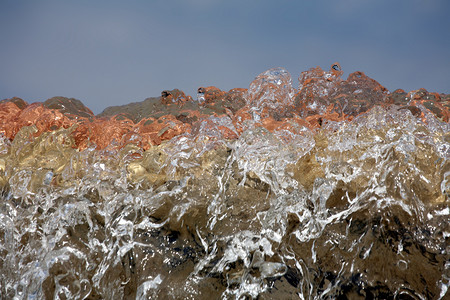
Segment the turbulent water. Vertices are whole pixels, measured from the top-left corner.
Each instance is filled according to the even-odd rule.
[[[63,128],[34,137],[35,126],[23,127],[12,142],[4,137],[0,139],[0,287],[1,299],[324,299],[448,299],[450,279],[450,217],[449,204],[450,182],[450,126],[423,109],[422,118],[415,117],[409,110],[379,106],[349,121],[328,122],[315,131],[293,123],[291,130],[268,131],[251,120],[247,121],[244,132],[235,140],[224,140],[206,127],[193,134],[183,134],[145,151],[131,144],[121,149],[113,146],[97,151],[94,146],[80,151],[75,148],[70,134],[73,128]],[[211,117],[217,123],[227,121]]]

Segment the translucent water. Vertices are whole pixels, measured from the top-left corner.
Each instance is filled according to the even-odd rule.
[[[450,126],[429,114],[417,119],[410,111],[391,106],[387,108],[377,107],[351,121],[327,122],[321,129],[313,130],[301,127],[272,132],[249,121],[243,133],[235,140],[222,139],[215,127],[224,126],[236,131],[228,117],[211,117],[194,132],[179,136],[145,151],[131,144],[121,149],[114,147],[98,150],[94,146],[81,151],[74,148],[70,129],[60,129],[33,137],[33,127],[23,127],[13,142],[0,137],[0,291],[3,299],[212,299],[331,299],[340,298],[447,299],[450,280],[449,248]],[[292,104],[293,91],[288,73],[282,69],[272,69],[259,76],[249,90],[248,100],[257,110],[264,106]]]

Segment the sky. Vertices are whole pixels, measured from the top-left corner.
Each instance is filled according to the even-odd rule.
[[[62,96],[79,99],[96,114],[109,106],[141,101],[148,97],[159,96],[162,90],[177,88],[194,97],[198,87],[212,85],[226,91],[233,88],[246,88],[257,75],[272,67],[285,67],[292,75],[294,87],[298,88],[298,77],[302,71],[318,66],[328,70],[333,62],[340,62],[346,78],[351,72],[362,71],[392,91],[399,88],[409,91],[421,88],[440,93],[450,93],[450,1],[446,0],[263,0],[133,0],[126,1],[104,0],[89,1],[85,0],[67,1],[0,0],[0,100],[17,96],[29,102],[43,101],[54,96]]]

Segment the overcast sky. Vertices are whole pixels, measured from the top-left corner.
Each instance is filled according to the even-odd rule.
[[[0,99],[18,96],[29,102],[44,101],[53,96],[65,96],[79,99],[97,114],[110,105],[120,105],[159,95],[162,90],[178,88],[195,98],[197,87],[214,85],[223,90],[239,87],[247,88],[256,75],[272,67],[284,67],[290,72],[297,88],[299,73],[317,65],[327,70],[334,61],[340,62],[345,76],[354,71],[362,71],[392,91],[401,88],[409,91],[423,87],[430,91],[450,93],[450,1],[446,0],[270,0],[235,0],[87,1],[42,1],[0,0]]]

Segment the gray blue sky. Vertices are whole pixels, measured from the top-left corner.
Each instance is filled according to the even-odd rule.
[[[316,0],[312,1],[288,0],[203,0],[57,1],[0,0],[0,99],[18,96],[29,102],[44,101],[53,96],[64,96],[80,99],[97,114],[110,105],[119,105],[143,100],[147,97],[158,96],[162,90],[177,88],[194,97],[199,86],[214,85],[223,90],[239,87],[247,88],[256,75],[272,67],[285,67],[291,74],[297,88],[299,73],[317,65],[327,70],[334,61],[340,62],[346,76],[353,71],[362,71],[392,91],[398,88],[411,90],[423,87],[430,91],[450,93],[450,0]]]

